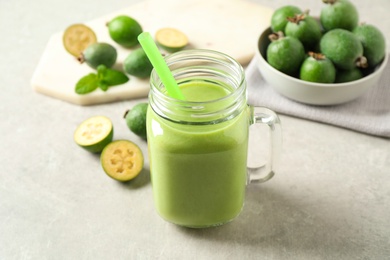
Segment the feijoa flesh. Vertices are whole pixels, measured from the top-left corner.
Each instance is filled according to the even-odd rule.
[[[291,76],[296,76],[299,71],[300,66],[305,56],[304,46],[302,44],[299,40],[293,37],[286,36],[286,37],[279,35],[273,34],[269,36],[272,41],[267,48],[266,57],[267,61],[271,66],[280,71]]]
[[[83,24],[73,24],[67,28],[64,32],[63,37],[63,44],[66,50],[71,54],[77,58],[88,46],[92,44],[97,42],[97,38],[95,32],[89,27]]]
[[[108,144],[112,141],[113,137],[113,127],[112,123],[110,119],[104,116],[94,116],[87,119],[80,124],[76,129],[74,133],[74,140],[76,144],[90,152],[95,153],[101,152],[105,147]]]
[[[161,28],[156,32],[155,37],[157,44],[162,48],[169,52],[176,52],[184,48],[188,43],[188,39],[186,35],[184,33],[177,29],[173,28]]]
[[[143,168],[144,163],[144,159],[143,154],[140,148],[134,143],[130,141],[126,140],[117,140],[108,144],[103,150],[100,157],[101,164],[104,171],[108,176],[116,180],[123,182],[128,181],[134,178],[139,175]]]
[[[361,24],[354,29],[353,32],[358,38],[362,42],[363,48],[363,53],[367,60],[369,67],[373,67],[379,64],[383,59],[386,53],[386,47],[385,38],[381,31],[376,27],[372,25],[366,24]]]
[[[297,14],[298,14],[302,13],[301,9],[298,7],[291,5],[287,5],[279,8],[275,10],[271,18],[271,28],[273,32],[277,32],[281,31],[284,33],[288,21],[287,20],[288,17],[293,17]]]
[[[320,49],[322,54],[332,61],[337,68],[347,70],[352,69],[356,67],[360,67],[362,68],[367,67],[367,61],[363,54],[363,46],[359,39],[351,32],[344,29],[334,29],[324,34],[320,41]]]
[[[87,48],[79,57],[78,59],[81,63],[86,62],[90,67],[95,69],[100,65],[104,65],[108,68],[112,67],[115,63],[117,58],[117,52],[115,48],[111,45],[107,43],[98,42],[90,45]]]
[[[358,25],[359,17],[358,12],[356,8],[350,1],[346,0],[322,0],[326,5],[321,9],[320,18],[321,23],[325,30],[327,31],[338,28],[347,30],[351,31]]]
[[[335,80],[336,70],[332,62],[322,54],[319,53],[309,52],[309,56],[305,59],[301,66],[300,71],[300,79],[307,81],[321,83],[333,83]]]
[[[322,33],[320,25],[316,19],[312,17],[307,14],[303,13],[304,14],[298,14],[293,17],[287,18],[288,22],[285,28],[285,32],[286,36],[294,37],[301,41],[305,48],[312,50],[316,45],[319,41],[321,39]]]

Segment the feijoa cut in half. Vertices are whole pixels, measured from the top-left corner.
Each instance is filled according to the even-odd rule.
[[[116,180],[124,182],[132,179],[139,175],[142,170],[144,162],[143,154],[140,148],[134,143],[130,141],[126,140],[116,140],[107,145],[102,152],[100,158],[102,167],[106,174],[110,177]]]
[[[177,29],[173,28],[161,28],[156,32],[155,37],[157,44],[162,48],[169,52],[176,52],[183,49],[188,43],[188,39],[186,35],[184,33]]]
[[[97,38],[95,32],[89,27],[83,24],[73,24],[67,28],[64,32],[63,37],[63,44],[66,50],[73,56],[77,57],[90,45],[97,42]]]
[[[94,116],[89,118],[81,123],[76,129],[74,133],[74,141],[81,147],[85,149],[90,152],[96,153],[100,152],[104,149],[106,145],[112,141],[113,137],[113,125],[110,119],[104,116]]]
[[[321,23],[325,30],[327,31],[338,28],[347,30],[352,31],[358,24],[359,19],[359,15],[357,10],[353,3],[348,0],[322,0],[326,5],[321,9],[320,18]]]
[[[111,45],[107,43],[98,42],[93,44],[89,45],[86,49],[78,58],[79,62],[81,63],[86,62],[90,67],[95,69],[100,65],[104,65],[108,68],[110,68],[115,64],[117,57],[117,52],[115,48]]]
[[[380,63],[383,59],[386,54],[386,47],[385,38],[381,31],[376,27],[372,25],[366,24],[361,24],[356,27],[353,32],[359,39],[363,45],[363,51],[364,55],[367,59],[369,67],[374,67]]]
[[[320,41],[320,47],[321,53],[331,60],[337,68],[341,69],[348,70],[358,67],[363,68],[367,67],[367,59],[363,55],[363,46],[361,42],[352,32],[342,29],[334,29],[324,34]]]
[[[305,59],[301,66],[300,71],[300,79],[307,81],[321,83],[334,83],[336,75],[336,70],[332,62],[322,54],[319,53],[309,52],[309,56]]]
[[[293,37],[286,36],[285,38],[281,33],[277,34],[272,34],[268,37],[271,39],[271,42],[267,48],[266,57],[267,61],[271,66],[280,71],[288,75],[292,76],[296,76],[299,71],[300,66],[305,57],[304,47],[301,42],[297,39]]]

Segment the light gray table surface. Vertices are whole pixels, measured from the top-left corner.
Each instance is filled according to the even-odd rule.
[[[280,114],[283,127],[283,150],[279,171],[273,179],[265,184],[248,186],[244,210],[235,221],[217,228],[196,230],[178,227],[162,220],[154,210],[148,160],[146,159],[145,170],[134,181],[124,184],[112,180],[103,173],[98,157],[78,148],[73,141],[73,131],[81,121],[95,114],[104,114],[112,119],[115,129],[115,139],[131,139],[139,144],[147,158],[147,144],[129,132],[122,118],[123,112],[144,99],[84,107],[74,105],[36,93],[30,86],[31,77],[50,36],[76,21],[87,21],[132,4],[138,1],[48,0],[0,0],[0,72],[0,112],[0,259],[236,259],[390,259],[390,140]],[[390,43],[390,0],[355,0],[362,20],[370,21],[383,31]],[[322,4],[320,0],[299,1],[299,5],[318,13]],[[298,2],[283,0],[257,0],[257,2],[274,8]]]

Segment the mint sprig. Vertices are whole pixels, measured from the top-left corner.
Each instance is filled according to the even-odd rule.
[[[86,94],[91,92],[95,90],[99,87],[102,91],[107,91],[109,87],[120,85],[126,83],[129,79],[125,74],[120,71],[108,68],[104,65],[99,65],[97,68],[97,73],[91,73],[83,77],[76,83],[75,90],[76,94]]]

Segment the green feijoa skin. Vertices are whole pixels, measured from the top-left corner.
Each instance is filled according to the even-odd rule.
[[[366,24],[361,24],[354,29],[353,32],[359,39],[362,43],[364,51],[363,50],[364,55],[367,59],[369,67],[374,67],[380,63],[383,59],[386,53],[386,47],[385,38],[381,31],[376,27],[372,25]]]
[[[277,32],[282,31],[284,34],[285,30],[285,27],[288,21],[287,22],[287,17],[293,17],[297,14],[303,13],[299,7],[288,5],[287,6],[283,6],[275,10],[271,18],[271,28],[273,32]]]
[[[115,48],[111,45],[107,43],[95,43],[90,45],[89,45],[85,51],[78,57],[78,59],[81,63],[86,62],[91,68],[95,69],[100,65],[104,65],[109,68],[113,66],[115,64],[117,57],[117,52]]]
[[[294,37],[301,41],[304,46],[306,50],[313,50],[318,43],[322,36],[321,26],[317,20],[310,16],[306,14],[299,14],[295,16],[287,18],[288,22],[286,26],[285,31],[286,36]]]
[[[125,115],[124,116],[126,123],[128,127],[133,133],[142,138],[146,140],[147,139],[146,124],[146,116],[148,107],[148,103],[138,103],[130,110],[126,111]]]
[[[288,75],[292,76],[296,76],[299,71],[300,66],[305,56],[304,46],[302,44],[298,39],[291,37],[278,37],[274,34],[270,35],[271,42],[267,48],[267,61],[271,66],[280,71]]]
[[[128,55],[124,61],[123,64],[123,68],[126,73],[133,76],[141,78],[145,78],[149,77],[153,67],[146,54],[143,48],[139,48],[128,54]]]
[[[107,24],[108,29],[110,37],[117,43],[122,46],[127,48],[131,48],[139,44],[137,38],[139,34],[143,32],[141,25],[133,18],[125,15],[121,15],[116,17],[109,22]]]
[[[355,6],[350,1],[346,0],[322,0],[326,5],[321,9],[320,18],[321,23],[325,30],[327,31],[338,28],[347,30],[352,31],[358,24],[359,19],[359,15],[357,10]]]
[[[323,55],[318,53],[309,52],[309,56],[305,59],[301,66],[300,71],[300,79],[307,81],[321,83],[334,83],[336,75],[336,70],[332,62],[327,58]]]
[[[337,70],[336,75],[335,83],[343,83],[357,80],[363,78],[364,75],[363,75],[362,71],[358,68],[354,68],[350,70]]]
[[[367,67],[366,59],[363,55],[363,46],[359,39],[352,32],[342,29],[334,29],[324,34],[320,41],[320,49],[323,54],[332,61],[337,68],[341,69],[348,70],[358,67],[362,68]]]

